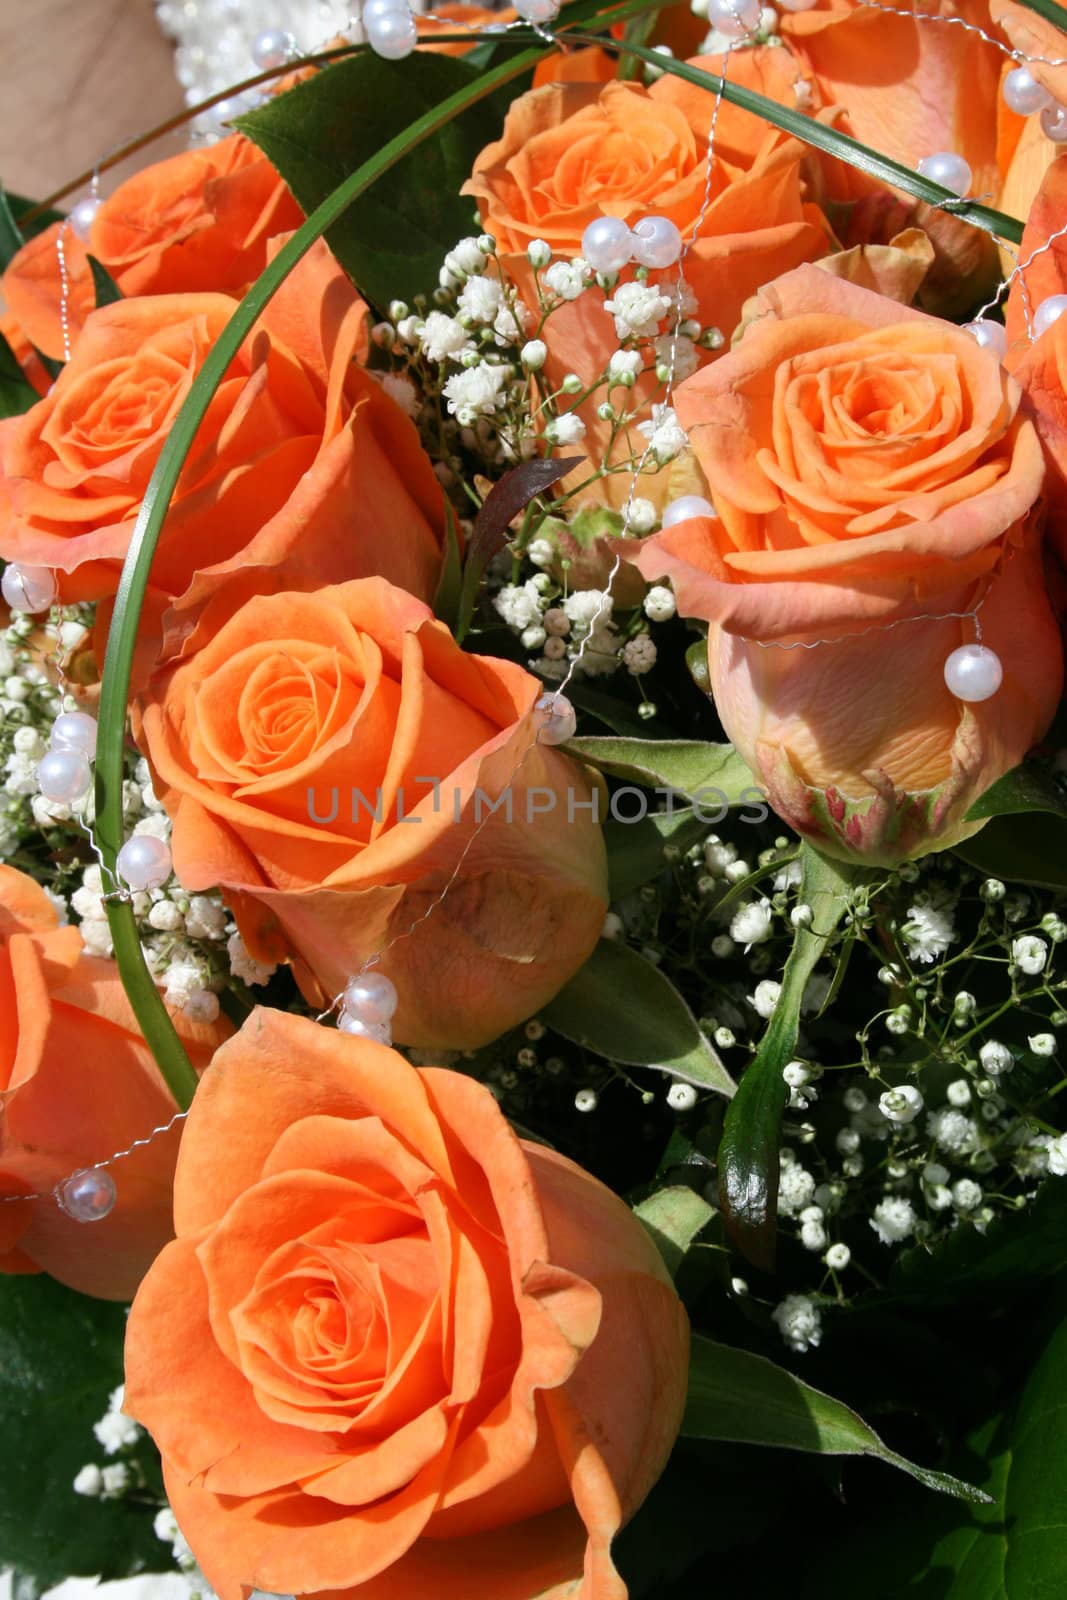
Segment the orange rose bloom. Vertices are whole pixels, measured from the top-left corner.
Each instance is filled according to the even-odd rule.
[[[6,303],[29,340],[54,360],[64,356],[60,318],[61,284],[56,242],[61,227],[70,288],[68,310],[71,340],[75,341],[96,300],[87,258],[91,252],[108,271],[125,296],[213,291],[240,297],[267,264],[268,240],[299,227],[304,215],[274,167],[250,141],[235,133],[206,148],[187,151],[152,165],[126,180],[101,204],[86,244],[62,223],[52,225],[18,251],[0,282]]]
[[[170,602],[177,602],[186,631],[204,597],[236,574],[247,589],[307,587],[379,571],[420,596],[433,594],[440,563],[444,497],[412,423],[353,358],[362,346],[367,310],[322,245],[292,274],[231,366],[211,403],[178,484],[151,570],[143,630],[149,635]],[[234,309],[226,295],[188,293],[121,301],[91,313],[74,354],[48,396],[23,416],[0,423],[0,556],[55,569],[62,602],[113,596],[137,513],[163,444],[200,366]]]
[[[676,407],[708,482],[718,516],[680,523],[645,544],[633,558],[646,578],[673,577],[681,612],[709,620],[708,660],[716,704],[727,732],[766,786],[771,803],[792,826],[834,854],[882,864],[952,844],[978,830],[962,818],[980,792],[1021,760],[1052,719],[1062,683],[1061,650],[1043,576],[1038,508],[1044,473],[1035,428],[1020,412],[1020,387],[967,333],[807,266],[768,287],[742,340],[725,359],[680,386]],[[967,705],[944,684],[943,666],[952,650],[975,639],[975,623],[950,615],[978,609],[982,641],[1001,657],[1004,684],[990,699]]]
[[[525,249],[540,238],[562,259],[579,255],[584,228],[602,214],[622,218],[631,226],[650,214],[669,217],[689,241],[701,217],[699,236],[686,255],[683,273],[696,301],[694,317],[731,335],[745,300],[767,280],[826,251],[828,228],[817,208],[805,204],[800,173],[804,145],[724,101],[716,122],[709,203],[704,211],[708,170],[708,140],[714,96],[667,74],[648,89],[634,83],[554,82],[517,98],[509,109],[501,139],[483,150],[463,191],[477,198],[484,227],[496,238],[504,267],[532,308],[537,300]],[[569,371],[592,383],[620,343],[602,289],[592,288],[552,312],[542,332],[549,351],[544,380],[554,388]],[[730,62],[730,79],[793,106],[798,69],[779,48],[738,51]],[[607,447],[612,425],[596,417],[601,392],[578,411],[588,430],[583,450],[596,461]],[[625,492],[624,479],[609,478],[597,486],[597,498]],[[649,275],[673,295],[677,268]],[[652,394],[652,374],[630,397],[631,407]],[[720,70],[721,57],[706,57],[691,63],[712,72]]]
[[[297,975],[312,1001],[334,997],[367,958],[384,949],[380,966],[400,991],[394,1034],[402,1043],[464,1047],[487,1042],[538,1010],[580,966],[595,944],[607,905],[605,849],[593,808],[601,802],[599,782],[558,750],[536,743],[530,712],[541,691],[537,681],[514,663],[464,653],[425,605],[381,580],[367,579],[317,591],[254,599],[213,632],[211,611],[204,615],[204,647],[157,675],[142,700],[137,734],[172,820],[175,870],[187,889],[223,886],[251,952],[265,960],[297,956]]]
[[[43,1198],[0,1203],[0,1273],[44,1271],[77,1291],[111,1299],[129,1299],[155,1255],[171,1236],[171,1187],[179,1139],[178,1126],[115,1164],[116,1204],[108,1217],[86,1225],[62,1212],[50,1191],[74,1172],[120,1153],[170,1119],[177,1109],[141,1036],[113,962],[85,955],[77,928],[59,925],[55,908],[36,882],[9,866],[0,866],[0,1104],[3,1114],[3,1139],[0,1145],[0,1196],[39,1195]],[[191,1024],[180,1016],[174,1018],[195,1066],[204,1066],[213,1048],[232,1031],[224,1019],[213,1025]]]
[[[958,18],[995,35],[988,0],[939,0],[922,8],[926,19],[892,14],[846,0],[820,0],[805,12],[781,12],[780,33],[789,51],[815,79],[821,104],[844,110],[843,129],[872,148],[913,169],[921,158],[945,150],[963,155],[973,170],[972,195],[996,195],[1000,190],[1001,164],[1022,125],[1002,103],[999,88],[1005,57],[999,49],[969,29],[945,19]],[[992,237],[935,209],[919,205],[908,218],[929,232],[939,258],[923,287],[923,303],[945,314],[964,314],[996,282],[997,252]],[[831,161],[823,164],[833,198],[846,201],[875,189],[889,202],[889,194],[845,165]],[[859,221],[876,228],[875,237],[888,243],[875,206],[862,206],[848,231],[847,244],[866,242]]]
[[[668,216],[689,238],[704,203],[712,95],[667,74],[648,89],[635,83],[552,83],[517,98],[509,108],[501,140],[483,150],[463,191],[478,200],[484,227],[495,237],[506,266],[520,270],[530,241],[543,238],[559,257],[578,256],[585,227],[603,213],[634,223],[651,214]],[[827,229],[815,209],[804,206],[799,172],[804,146],[727,103],[722,103],[716,125],[710,202],[696,243],[686,257],[685,274],[699,302],[701,319],[731,333],[745,299],[769,278],[824,251]],[[776,49],[739,51],[730,64],[730,79],[791,104],[796,68]],[[560,322],[594,325],[585,332],[585,345],[616,349],[612,320],[596,306],[599,289],[555,313],[546,326],[547,341],[560,340]],[[706,57],[691,64],[717,73],[722,58]]]
[[[626,1600],[609,1543],[660,1474],[680,1424],[687,1374],[688,1322],[652,1243],[624,1202],[563,1156],[516,1138],[487,1088],[458,1072],[412,1068],[399,1053],[282,1013],[258,1009],[206,1072],[184,1133],[175,1191],[176,1240],[159,1256],[131,1308],[126,1349],[126,1407],[156,1438],[174,1512],[219,1600],[241,1600],[251,1586],[333,1600],[523,1600]]]

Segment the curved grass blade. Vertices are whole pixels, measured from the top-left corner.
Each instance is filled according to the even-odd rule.
[[[133,654],[140,614],[152,560],[169,504],[197,430],[217,388],[241,344],[280,285],[310,248],[359,196],[411,150],[463,110],[528,70],[547,52],[544,46],[527,50],[453,94],[400,133],[338,186],[287,242],[237,307],[209,354],[177,416],[148,485],[121,574],[107,646],[102,680],[96,768],[96,830],[105,866],[113,875],[117,853],[124,841],[122,793],[126,714]],[[106,907],[120,975],[141,1029],[180,1108],[190,1105],[197,1078],[144,961],[130,904],[112,900]]]

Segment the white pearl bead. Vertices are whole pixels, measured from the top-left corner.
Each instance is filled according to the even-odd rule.
[[[373,1024],[386,1024],[394,1016],[398,1005],[398,995],[395,985],[384,974],[373,971],[368,971],[350,979],[344,989],[344,1006],[347,1013]]]
[[[662,528],[668,528],[686,520],[697,517],[716,517],[715,509],[705,498],[694,495],[680,496],[668,504],[662,515],[661,524]]]
[[[49,741],[51,749],[70,749],[78,751],[89,760],[94,759],[97,739],[97,723],[93,717],[85,713],[76,711],[64,713],[57,717],[52,727]]]
[[[992,320],[980,319],[962,326],[964,331],[969,333],[981,347],[988,350],[1002,360],[1007,350],[1007,335],[1003,325]]]
[[[94,220],[102,205],[102,201],[95,197],[87,197],[78,202],[69,212],[69,220],[72,231],[82,241],[88,241]]]
[[[87,794],[92,783],[92,776],[89,764],[85,756],[79,749],[52,749],[42,758],[36,769],[36,777],[39,790],[46,799],[59,804],[68,804],[81,798]]]
[[[581,253],[595,272],[606,274],[617,272],[631,261],[632,241],[629,227],[622,219],[610,216],[603,216],[596,219],[587,226],[582,236]]]
[[[681,232],[673,222],[663,216],[651,216],[643,219],[634,226],[631,236],[632,258],[639,264],[651,269],[665,269],[677,262],[681,253],[683,242]]]
[[[560,8],[559,0],[515,0],[515,9],[519,15],[532,24],[542,25],[554,21],[559,14]]]
[[[988,699],[998,691],[1003,678],[1003,669],[999,657],[991,650],[979,644],[968,644],[953,651],[945,661],[944,676],[947,687],[956,698],[968,702],[980,702]]]
[[[10,563],[4,570],[0,586],[4,600],[12,611],[30,614],[36,614],[47,610],[55,600],[57,588],[53,570],[46,567]]]
[[[370,1022],[362,1018],[343,1011],[338,1022],[338,1030],[353,1037],[368,1039],[385,1044],[391,1044],[391,1030],[388,1022],[380,1023]]]
[[[953,152],[938,152],[921,159],[917,168],[919,175],[949,190],[960,198],[966,195],[972,185],[972,174],[970,166],[963,157]]]
[[[1067,108],[1057,103],[1053,103],[1042,109],[1039,120],[1042,130],[1049,139],[1056,143],[1067,142]]]
[[[1003,83],[1003,95],[1005,102],[1011,110],[1022,116],[1026,117],[1045,108],[1051,102],[1051,96],[1035,78],[1027,66],[1021,65],[1007,74]]]
[[[536,717],[539,723],[538,742],[553,745],[565,743],[574,736],[577,724],[576,712],[570,701],[563,695],[557,692],[551,692],[541,696],[534,707]]]
[[[761,7],[760,0],[709,0],[707,11],[708,22],[720,33],[729,38],[738,38],[754,33],[759,24]]]
[[[160,887],[170,875],[172,870],[172,861],[170,849],[164,841],[151,834],[133,835],[126,841],[118,852],[116,863],[119,874],[132,889],[137,891]]]
[[[406,13],[410,11],[409,0],[365,0],[361,14],[362,21],[365,29],[372,22],[389,13]]]
[[[259,69],[266,70],[283,66],[296,52],[296,41],[293,34],[283,29],[274,28],[263,31],[254,40],[250,52],[252,61]]]
[[[413,52],[418,42],[417,28],[413,14],[409,10],[388,12],[370,20],[366,25],[369,45],[374,52],[385,59],[394,60],[403,59]]]
[[[1057,321],[1067,308],[1067,295],[1063,294],[1046,297],[1036,308],[1033,319],[1035,333],[1039,337],[1047,331]]]
[[[92,1168],[75,1173],[63,1181],[56,1190],[56,1199],[61,1209],[74,1220],[87,1223],[101,1220],[110,1214],[116,1204],[116,1185],[107,1170]]]

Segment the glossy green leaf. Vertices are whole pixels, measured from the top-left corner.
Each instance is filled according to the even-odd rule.
[[[689,848],[700,841],[708,832],[709,824],[689,808],[667,812],[653,812],[632,823],[614,820],[608,821],[603,829],[608,858],[609,890],[612,901],[620,900],[655,877]]]
[[[781,994],[756,1055],[747,1068],[728,1112],[718,1156],[720,1192],[725,1224],[736,1245],[756,1264],[771,1269],[774,1261],[780,1127],[788,1092],[781,1073],[796,1049],[802,996],[808,981],[846,909],[849,885],[857,877],[856,869],[823,856],[806,844],[801,847],[803,878],[799,897],[813,908],[812,927],[797,929],[781,982]]]
[[[170,1553],[152,1533],[153,1505],[139,1505],[129,1500],[101,1501],[74,1494],[73,1477],[85,1463],[107,1461],[91,1430],[107,1410],[109,1394],[123,1380],[124,1307],[78,1295],[44,1276],[0,1276],[0,1428],[7,1468],[0,1476],[0,1560],[46,1587],[73,1575],[124,1576],[142,1570],[165,1570]],[[147,1441],[136,1453],[150,1479],[159,1483],[155,1452]]]
[[[395,63],[368,51],[333,65],[237,121],[237,127],[262,149],[309,213],[350,174],[415,119],[477,79],[477,70],[457,57],[420,52]],[[361,291],[378,305],[434,291],[443,256],[462,237],[474,231],[475,202],[459,193],[480,150],[499,135],[500,119],[487,105],[479,104],[439,126],[434,139],[395,164],[388,185],[362,195],[326,234],[331,248]]]
[[[0,334],[0,419],[23,414],[38,401],[39,397],[33,387],[24,376],[17,360],[6,339]]]
[[[1016,816],[995,816],[976,835],[954,847],[954,853],[970,865],[984,873],[1010,882],[1067,890],[1067,821],[1061,817],[1037,811],[1022,819]]]
[[[208,355],[174,421],[146,489],[119,580],[102,677],[95,776],[96,830],[104,867],[113,875],[116,857],[125,837],[123,789],[126,717],[132,662],[140,614],[152,561],[169,504],[199,426],[237,350],[282,282],[317,240],[374,183],[457,114],[525,72],[545,52],[539,49],[525,52],[479,78],[434,107],[377,150],[371,158],[347,176],[285,244],[238,305]],[[181,1108],[190,1104],[197,1078],[145,962],[130,903],[109,902],[108,917],[119,972],[132,1007],[162,1074]]]
[[[1014,768],[987,789],[967,812],[966,820],[971,821],[1000,816],[1039,812],[1067,818],[1067,797],[1049,772],[1037,763],[1028,762]]]
[[[112,276],[95,256],[89,254],[87,258],[93,280],[95,296],[95,304],[97,308],[117,302],[123,298],[122,293]]]
[[[655,1242],[670,1273],[674,1276],[693,1241],[714,1215],[714,1210],[704,1198],[689,1187],[678,1185],[660,1190],[634,1208],[635,1213]]]
[[[601,938],[587,962],[542,1012],[543,1021],[563,1036],[609,1059],[631,1065],[654,1067],[702,1088],[730,1096],[736,1087],[713,1047],[703,1034],[682,996],[659,969],[621,942]]]
[[[603,772],[644,786],[660,788],[698,800],[700,808],[715,814],[707,816],[708,824],[723,820],[723,807],[745,805],[761,811],[761,817],[746,820],[763,820],[767,814],[762,792],[751,771],[731,744],[718,745],[688,740],[655,741],[632,738],[583,737],[570,740],[566,748]]]
[[[688,1398],[682,1426],[683,1437],[753,1444],[827,1455],[863,1455],[875,1457],[909,1474],[927,1487],[975,1503],[985,1503],[987,1495],[953,1476],[915,1464],[887,1447],[863,1419],[842,1402],[814,1388],[762,1356],[716,1343],[698,1335],[692,1341]]]

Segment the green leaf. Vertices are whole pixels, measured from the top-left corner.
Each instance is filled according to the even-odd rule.
[[[1067,889],[1067,822],[1058,816],[1034,812],[1022,823],[1008,816],[992,817],[978,834],[954,847],[954,854],[983,873],[1011,882],[1058,889]]]
[[[1053,0],[1019,0],[1020,4],[1044,18],[1062,31],[1067,32],[1067,11]]]
[[[237,350],[282,282],[318,239],[376,181],[457,114],[525,72],[546,52],[539,48],[524,52],[499,68],[480,77],[416,120],[343,180],[284,245],[238,305],[208,355],[172,425],[145,492],[119,580],[102,677],[95,776],[96,828],[103,867],[113,877],[117,853],[125,839],[123,789],[126,714],[134,649],[141,609],[155,550],[172,497],[200,423]],[[197,1077],[146,965],[130,903],[109,902],[108,919],[120,975],[132,1008],[163,1076],[181,1109],[190,1105]]]
[[[942,1600],[1061,1600],[1067,1568],[1067,1434],[1062,1423],[1067,1407],[1067,1322],[1061,1321],[1028,1376],[1013,1414],[989,1420],[967,1440],[967,1472],[980,1479],[993,1498],[992,1504],[969,1509],[965,1517],[950,1518],[941,1510],[907,1504],[896,1513],[871,1522],[855,1539],[814,1566],[805,1594],[814,1600],[853,1596],[857,1571],[872,1571],[863,1589],[869,1600],[896,1600],[905,1591]]]
[[[64,220],[64,213],[50,208],[40,209],[36,201],[12,191],[5,191],[7,202],[12,216],[24,241],[28,241],[53,224]],[[26,213],[33,213],[28,222]]]
[[[622,943],[601,938],[587,962],[541,1014],[545,1022],[563,1036],[609,1059],[632,1065],[654,1067],[702,1088],[730,1096],[736,1088],[720,1059],[700,1029],[684,999],[660,970]]]
[[[969,810],[965,820],[972,821],[999,816],[1038,812],[1067,818],[1067,797],[1048,771],[1036,763],[1028,762],[1014,768],[987,789]]]
[[[756,1055],[746,1070],[727,1114],[718,1156],[720,1192],[725,1225],[737,1246],[756,1264],[771,1270],[774,1262],[780,1123],[789,1092],[781,1073],[795,1051],[799,1027],[800,1007],[805,987],[846,908],[848,887],[857,875],[857,869],[822,856],[806,843],[800,848],[803,874],[800,899],[811,906],[814,914],[811,928],[798,928],[782,979],[780,997]]]
[[[0,186],[0,272],[5,271],[16,254],[22,248],[24,241],[11,207],[10,198],[5,190]]]
[[[91,271],[95,294],[95,304],[97,308],[119,301],[123,298],[122,293],[115,281],[107,270],[95,256],[89,254],[87,259]]]
[[[914,1246],[896,1257],[884,1292],[869,1298],[872,1303],[912,1301],[928,1305],[950,1305],[963,1300],[1002,1296],[1057,1271],[1063,1266],[1067,1233],[1067,1184],[1053,1177],[1044,1180],[1033,1203],[1021,1211],[999,1213],[983,1235],[971,1227],[957,1227],[935,1247]]]
[[[668,72],[725,99],[829,155],[890,186],[901,189],[917,199],[946,210],[965,221],[1011,243],[1022,244],[1023,222],[973,201],[963,200],[909,168],[828,125],[745,87],[684,62],[632,43],[572,31],[570,36],[577,41],[600,44],[605,49],[641,59],[662,72]]]
[[[106,1412],[110,1393],[123,1380],[124,1307],[80,1296],[42,1275],[0,1277],[0,1428],[8,1469],[0,1475],[0,1552],[3,1562],[46,1588],[72,1575],[125,1576],[143,1570],[164,1570],[170,1555],[152,1531],[153,1506],[137,1505],[129,1500],[101,1501],[74,1494],[73,1477],[86,1462],[104,1460],[91,1428]],[[147,1438],[137,1454],[154,1485],[159,1467]]]
[[[14,354],[5,338],[0,334],[0,419],[23,414],[38,402],[39,396],[25,377]]]
[[[981,1505],[989,1499],[983,1492],[950,1475],[920,1466],[889,1449],[861,1417],[840,1401],[816,1389],[766,1358],[698,1336],[693,1337],[687,1403],[681,1431],[683,1437],[754,1444],[827,1455],[870,1455],[904,1471],[929,1488]]]
[[[461,562],[458,537],[452,505],[445,499],[446,533],[444,558],[433,602],[434,615],[455,632],[459,621],[461,586]]]
[[[652,813],[632,823],[609,820],[603,830],[608,859],[609,890],[612,901],[620,900],[662,872],[668,865],[667,849],[680,855],[703,838],[710,825],[692,810],[686,809]]]
[[[390,62],[368,51],[331,66],[238,120],[236,126],[262,149],[309,213],[356,169],[417,118],[478,79],[477,70],[457,57],[419,52],[401,62]],[[395,163],[388,186],[364,194],[326,235],[337,258],[364,294],[380,306],[435,289],[442,260],[459,238],[472,232],[475,202],[458,194],[482,148],[499,135],[500,119],[487,105],[478,105],[440,125],[434,140]]]
[[[570,740],[565,748],[601,771],[649,787],[663,788],[698,801],[698,810],[708,806],[715,813],[705,819],[710,824],[723,820],[724,806],[757,805],[762,813],[758,820],[764,820],[767,814],[762,791],[749,768],[730,744],[719,745],[687,740],[656,741],[628,738],[582,737]]]
[[[702,1196],[686,1186],[673,1186],[659,1191],[635,1207],[635,1214],[654,1240],[668,1270],[673,1277],[694,1240],[714,1214],[714,1210]]]

